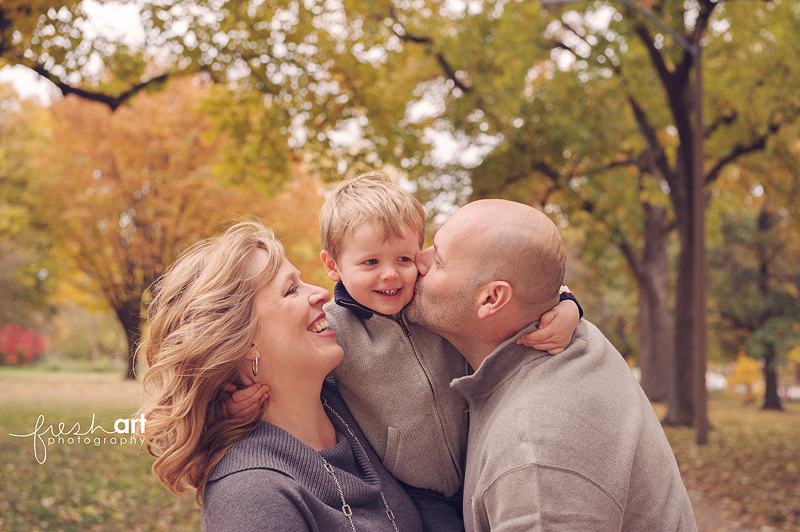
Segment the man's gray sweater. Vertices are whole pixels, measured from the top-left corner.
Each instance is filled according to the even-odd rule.
[[[537,328],[535,323],[496,348],[473,374],[454,381],[453,386],[469,400],[471,418],[464,495],[464,515],[466,531],[592,531],[596,532],[631,531],[693,532],[697,530],[692,509],[672,451],[654,411],[621,355],[594,325],[582,319],[567,350],[554,357],[515,343],[518,337]]]

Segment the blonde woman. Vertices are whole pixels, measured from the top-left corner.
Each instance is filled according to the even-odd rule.
[[[144,382],[148,398],[140,412],[146,418],[145,448],[157,458],[152,471],[167,488],[179,495],[193,489],[202,506],[203,530],[421,531],[419,516],[408,496],[381,464],[327,375],[343,357],[321,307],[329,298],[328,291],[302,282],[296,269],[284,257],[282,248],[269,229],[258,223],[241,223],[228,230],[222,237],[199,244],[177,261],[155,287],[149,314],[150,325],[141,349],[149,366]],[[270,387],[270,401],[247,418],[226,416],[224,384],[232,381],[243,387],[256,383]]]

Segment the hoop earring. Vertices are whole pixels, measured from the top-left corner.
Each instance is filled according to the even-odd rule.
[[[252,361],[252,372],[254,377],[257,376],[258,371],[259,367],[258,362],[258,357],[255,357]]]

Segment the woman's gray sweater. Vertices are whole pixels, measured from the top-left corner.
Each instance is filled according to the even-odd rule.
[[[352,527],[342,508],[342,499],[335,480],[324,466],[323,457],[332,465],[346,503],[351,507],[355,529],[361,531],[394,531],[380,494],[382,490],[400,532],[408,531],[421,532],[422,528],[416,509],[402,488],[386,470],[362,433],[330,378],[323,386],[322,395],[353,431],[352,436],[341,421],[328,410],[328,414],[337,432],[338,444],[333,448],[318,452],[301,442],[279,427],[262,421],[251,433],[229,450],[210,475],[203,500],[202,521],[204,531],[351,531]]]

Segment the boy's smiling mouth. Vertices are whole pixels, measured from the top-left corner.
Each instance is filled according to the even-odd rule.
[[[398,289],[380,290],[376,290],[374,291],[382,295],[388,296],[392,296],[396,295],[400,292],[401,288],[396,288]]]

